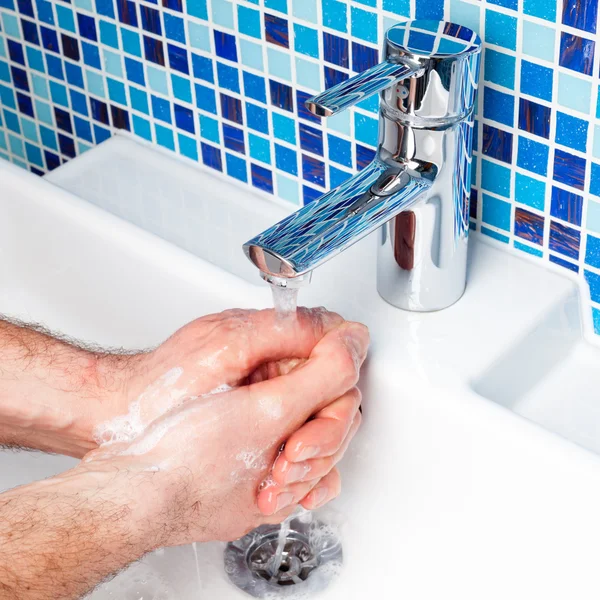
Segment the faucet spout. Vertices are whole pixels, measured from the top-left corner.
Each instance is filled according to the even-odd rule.
[[[244,250],[249,258],[259,269],[263,277],[272,283],[289,286],[294,285],[297,280],[305,280],[314,269],[343,251],[425,197],[435,178],[435,166],[430,164],[417,170],[398,164],[390,165],[376,158],[363,170],[317,200],[307,205],[244,244]]]

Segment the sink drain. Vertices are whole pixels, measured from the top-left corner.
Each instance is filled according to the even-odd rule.
[[[264,525],[254,530],[239,540],[228,544],[225,550],[225,569],[232,583],[252,596],[259,598],[302,598],[308,593],[314,593],[325,588],[340,571],[343,558],[342,547],[333,527],[312,518],[312,513],[306,513],[291,519],[280,557],[277,556],[281,527],[277,525]]]

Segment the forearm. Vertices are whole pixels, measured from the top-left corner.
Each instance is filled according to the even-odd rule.
[[[159,545],[160,540],[154,531],[157,516],[146,511],[161,504],[148,473],[132,473],[115,471],[90,471],[77,468],[58,477],[12,490],[0,496],[0,600],[66,600],[80,598],[103,580]]]
[[[102,414],[122,384],[120,376],[131,357],[93,352],[26,325],[0,320],[0,445],[21,446],[80,456],[93,447],[92,431],[95,424],[102,419]]]

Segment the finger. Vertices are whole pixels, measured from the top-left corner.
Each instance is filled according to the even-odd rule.
[[[257,502],[260,511],[266,515],[274,515],[299,503],[320,481],[319,479],[297,483],[283,487],[277,485],[259,492]]]
[[[257,383],[285,375],[304,362],[307,359],[294,358],[290,359],[285,359],[264,364],[258,367],[248,378],[248,383]]]
[[[330,456],[337,452],[347,435],[361,402],[361,392],[355,387],[344,395],[327,406],[316,414],[314,419],[309,421],[288,438],[285,448],[285,458],[291,462],[301,462],[309,459]]]
[[[328,332],[312,351],[308,360],[284,376],[249,386],[248,390],[253,401],[263,398],[276,398],[281,400],[284,415],[294,424],[301,423],[336,399],[342,396],[357,383],[360,368],[366,356],[369,343],[368,328],[358,323],[345,323],[339,327]]]
[[[341,477],[336,467],[331,472],[321,479],[318,483],[300,502],[303,507],[309,510],[313,510],[321,507],[338,496],[341,491]]]
[[[282,486],[288,485],[295,482],[314,479],[321,478],[328,474],[333,468],[343,457],[349,445],[359,428],[362,421],[362,416],[360,412],[357,412],[348,433],[341,446],[334,455],[305,461],[306,462],[292,463],[286,460],[284,455],[280,456],[276,461],[272,470],[272,479]]]

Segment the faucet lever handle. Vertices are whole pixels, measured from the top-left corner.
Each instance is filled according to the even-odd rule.
[[[419,65],[405,60],[386,60],[347,80],[342,82],[311,98],[306,101],[306,106],[310,112],[321,117],[328,117],[334,115],[383,90],[406,78],[420,75],[424,69]]]

